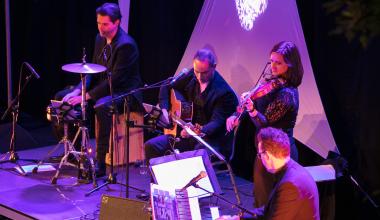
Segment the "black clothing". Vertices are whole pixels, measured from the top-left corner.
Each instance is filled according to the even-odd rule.
[[[88,80],[86,84],[89,86],[88,93],[92,99],[96,101],[100,98],[110,95],[109,85],[107,78],[107,73],[111,72],[112,84],[114,94],[123,94],[142,85],[141,77],[139,71],[139,52],[136,44],[132,37],[127,34],[120,28],[119,28],[117,33],[113,39],[110,45],[107,45],[105,38],[100,36],[99,34],[96,36],[94,52],[92,62],[103,65],[107,67],[107,71],[102,73],[94,74],[89,74]],[[135,95],[136,98],[141,101],[141,95]],[[80,88],[81,84],[77,86]]]
[[[255,117],[251,117],[251,119],[257,129],[269,126],[281,129],[288,135],[290,143],[291,154],[291,158],[297,161],[298,159],[298,152],[293,137],[293,128],[294,128],[298,112],[299,104],[298,90],[293,87],[286,87],[286,86],[271,94],[255,101],[255,105],[259,113]],[[254,166],[254,185],[255,207],[260,207],[267,203],[271,191],[272,191],[274,179],[273,174],[270,173],[264,168],[259,159],[257,159]]]
[[[181,93],[187,101],[192,102],[194,106],[192,123],[202,125],[201,132],[207,135],[203,138],[212,146],[228,157],[231,153],[232,135],[225,135],[226,131],[225,124],[227,117],[233,113],[238,103],[237,97],[234,92],[217,71],[215,71],[213,77],[204,91],[200,93],[200,86],[193,71],[192,71],[175,82],[173,86],[165,86],[160,89],[159,103],[161,108],[170,109],[170,89],[172,88]],[[145,143],[145,153],[147,159],[164,155],[166,151],[170,149],[170,138],[168,137],[159,136],[150,140]],[[198,148],[202,146],[191,139],[181,139],[180,143],[175,143],[175,147],[179,147],[183,150],[190,150]],[[187,147],[182,148],[183,145],[187,145]]]
[[[272,127],[281,129],[288,135],[290,142],[291,154],[291,158],[297,161],[298,159],[298,153],[293,136],[293,129],[296,122],[299,106],[299,97],[297,88],[291,87],[285,83],[284,85],[275,90],[263,97],[254,100],[254,105],[258,113],[255,117],[250,117],[248,113],[243,113],[240,123],[236,131],[235,140],[235,153],[233,164],[234,170],[237,174],[247,178],[252,177],[253,174],[255,201],[255,207],[259,207],[265,205],[268,199],[269,194],[273,187],[273,175],[267,172],[259,159],[256,159],[257,145],[256,135],[262,127]],[[250,169],[254,163],[254,170]],[[255,142],[256,147],[253,146]]]
[[[90,112],[90,106],[108,102],[102,106],[95,108],[95,116],[97,120],[97,124],[95,132],[96,140],[96,155],[100,172],[105,172],[105,156],[108,151],[111,126],[112,124],[112,117],[110,113],[111,99],[108,78],[108,73],[111,75],[114,97],[124,94],[134,89],[142,86],[142,82],[139,71],[139,53],[137,45],[131,36],[126,33],[119,27],[117,32],[111,43],[107,45],[106,39],[98,34],[96,37],[93,57],[92,62],[107,67],[105,72],[93,74],[87,74],[86,79],[86,89],[91,98],[86,114]],[[142,107],[141,105],[142,97],[140,93],[135,93],[129,100],[130,111],[140,111]],[[121,112],[123,108],[124,100],[120,99],[115,101],[117,109]],[[81,89],[81,82],[75,88],[57,93],[63,96],[75,89]]]
[[[174,89],[180,92],[186,100],[191,102],[198,101],[195,104],[200,106],[198,111],[194,111],[194,115],[202,114],[203,113],[207,122],[206,124],[203,124],[202,132],[211,137],[222,136],[226,133],[225,124],[226,118],[235,111],[235,109],[238,103],[237,97],[232,89],[217,71],[215,71],[213,79],[209,83],[206,89],[200,94],[200,86],[195,76],[194,72],[190,72],[184,77],[178,80],[172,87]],[[170,109],[170,86],[161,87],[160,93],[159,102],[161,108]],[[199,117],[194,117],[192,123],[203,123],[200,121],[195,121],[195,119]]]
[[[112,40],[111,44],[107,45],[106,39],[98,34],[96,38],[93,58],[93,62],[107,67],[107,71],[103,73],[89,75],[87,85],[89,85],[88,93],[93,100],[95,100],[96,104],[103,103],[111,99],[110,94],[109,83],[107,79],[107,73],[111,74],[114,97],[128,92],[133,89],[140,87],[142,83],[139,71],[139,54],[137,46],[134,40],[119,27],[118,32]],[[97,159],[101,170],[104,169],[102,164],[105,162],[105,156],[108,151],[109,140],[112,121],[112,117],[109,113],[109,108],[112,102],[108,102],[107,104],[95,109],[95,113],[98,125],[96,129],[96,145]],[[141,99],[141,95],[134,94],[134,98],[130,99],[131,112],[138,109],[137,105]],[[116,104],[119,110],[121,110],[124,102],[123,100],[117,100]]]
[[[284,86],[275,92],[254,101],[254,105],[258,112],[257,117],[251,117],[251,119],[258,131],[262,127],[271,127],[278,128],[284,131],[288,136],[290,141],[291,147],[291,158],[297,161],[298,159],[298,154],[297,150],[293,136],[293,129],[295,125],[297,117],[299,106],[299,97],[297,88]]]

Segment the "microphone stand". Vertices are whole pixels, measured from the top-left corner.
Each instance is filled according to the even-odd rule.
[[[111,102],[110,111],[112,118],[112,123],[110,131],[111,136],[110,141],[110,172],[105,183],[93,189],[85,194],[85,196],[88,196],[101,188],[110,184],[116,184],[117,182],[116,177],[116,173],[114,173],[114,161],[113,157],[115,146],[117,149],[118,140],[116,140],[116,137],[118,137],[117,128],[116,128],[119,121],[118,117],[119,115],[118,110],[115,104],[114,97],[112,79],[112,73],[109,69],[107,63],[108,65],[108,60],[105,48],[109,45],[107,44],[103,49],[103,58],[105,62],[107,69],[106,71],[108,84],[109,86],[109,90],[111,98]],[[109,53],[112,54],[112,48],[110,47],[111,52]]]
[[[26,77],[26,81],[25,82],[21,88],[19,87],[18,93],[14,99],[11,102],[9,106],[4,113],[1,118],[1,120],[4,120],[10,111],[12,114],[12,127],[11,138],[9,147],[9,151],[4,154],[0,159],[0,164],[11,162],[16,164],[16,166],[21,173],[21,175],[26,175],[25,171],[19,163],[18,164],[19,157],[15,149],[16,132],[15,129],[17,124],[18,118],[20,101],[20,97],[26,86],[31,79],[33,75],[30,75]],[[35,162],[35,160],[24,159],[27,161],[31,161]],[[8,159],[6,159],[8,154],[9,155]]]
[[[218,152],[210,145],[205,141],[197,134],[192,130],[188,127],[184,121],[178,118],[174,117],[172,117],[173,121],[174,121],[184,129],[185,129],[188,134],[192,137],[194,138],[200,143],[212,152],[222,163],[226,164],[229,174],[231,178],[231,182],[233,186],[233,191],[234,189],[235,196],[239,205],[241,204],[240,196],[239,196],[233,172],[231,167],[228,161],[226,161],[225,157]]]
[[[145,86],[140,88],[134,89],[126,93],[113,98],[103,103],[98,104],[93,107],[97,108],[102,106],[110,102],[114,102],[123,98],[125,98],[126,102],[126,136],[126,182],[125,184],[121,183],[118,183],[118,184],[126,186],[126,198],[129,198],[129,188],[131,188],[139,191],[143,193],[147,193],[145,191],[129,185],[129,158],[130,140],[130,136],[129,138],[130,132],[129,133],[130,125],[130,117],[129,100],[129,96],[132,95],[137,92],[160,87],[169,84],[170,80],[172,80],[172,76],[170,78],[151,85],[149,86],[145,85]],[[107,181],[106,183],[92,190],[85,194],[87,196],[101,188],[106,185],[110,184],[110,181]],[[111,154],[111,172],[112,170],[113,164],[112,159],[113,161],[113,151]],[[116,183],[116,179],[114,177],[113,179],[113,183]],[[111,151],[112,149],[112,144],[111,146]]]
[[[243,207],[239,204],[236,204],[228,200],[222,196],[216,193],[210,191],[200,186],[196,183],[195,183],[191,185],[195,187],[196,188],[198,188],[208,193],[212,196],[214,196],[233,206],[234,207],[236,207],[241,210],[240,211],[239,216],[241,216],[245,213],[247,213],[255,217],[257,216],[257,214]]]

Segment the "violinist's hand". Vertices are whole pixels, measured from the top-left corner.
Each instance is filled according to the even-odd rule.
[[[241,94],[240,99],[240,103],[242,103],[250,93],[251,92],[245,92]]]
[[[228,132],[232,131],[238,124],[237,116],[232,115],[232,117],[231,115],[228,119],[227,117],[226,124],[226,128]]]
[[[255,110],[255,107],[251,99],[249,99],[251,98],[247,99],[245,103],[244,102],[245,109],[249,112],[251,112]]]

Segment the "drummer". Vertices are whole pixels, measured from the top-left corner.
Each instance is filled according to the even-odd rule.
[[[139,51],[134,39],[130,36],[120,27],[121,17],[119,6],[113,3],[106,3],[96,9],[97,24],[99,33],[96,37],[93,58],[91,62],[105,66],[107,70],[101,73],[87,75],[86,92],[86,100],[98,104],[111,100],[109,84],[107,78],[107,73],[111,74],[114,97],[123,94],[133,89],[140,87],[142,83],[141,77],[139,71]],[[110,102],[100,107],[95,108],[95,116],[97,120],[96,133],[96,177],[105,176],[106,172],[105,156],[108,151],[109,145],[110,132],[112,123],[112,117],[109,111],[111,103]],[[62,100],[72,105],[77,105],[81,103],[81,82],[67,93]],[[138,110],[138,104],[141,100],[141,94],[136,94],[130,100],[130,110],[134,111]],[[124,100],[117,100],[116,103],[119,109],[123,107]]]

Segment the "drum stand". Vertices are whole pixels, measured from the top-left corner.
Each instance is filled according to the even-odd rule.
[[[68,137],[68,122],[64,121],[63,120],[64,131],[64,135],[62,138],[54,148],[48,152],[44,158],[38,162],[37,166],[33,168],[32,172],[35,173],[39,172],[38,171],[39,166],[41,166],[49,157],[50,159],[51,154],[57,150],[62,143],[64,146],[64,155],[61,161],[61,164],[63,160],[63,164],[73,166],[77,166],[75,165],[67,162],[67,158],[70,153],[74,153],[73,154],[78,162],[79,162],[79,158],[76,153],[75,149]]]
[[[66,164],[73,165],[69,163],[68,164],[67,159],[70,154],[74,155],[80,166],[81,158],[87,158],[90,162],[90,167],[92,176],[93,186],[96,187],[97,185],[95,177],[95,172],[93,159],[89,155],[89,151],[93,150],[89,145],[89,134],[88,130],[85,126],[86,117],[85,112],[86,114],[86,103],[85,96],[86,92],[85,83],[86,79],[85,75],[80,73],[82,85],[81,93],[82,99],[81,101],[82,119],[78,121],[79,127],[77,132],[72,143],[68,140],[68,127],[67,122],[63,120],[64,126],[64,136],[61,141],[57,145],[57,146],[50,151],[45,158],[49,157],[54,151],[56,151],[60,144],[64,144],[65,153],[61,160],[55,175],[51,178],[51,184],[56,184],[62,165]],[[81,135],[81,151],[75,151],[74,145],[79,138],[80,133]],[[33,170],[34,173],[36,173],[39,166],[43,163],[44,159],[43,158]]]
[[[81,162],[81,158],[86,157],[90,162],[91,171],[93,183],[93,186],[96,187],[97,185],[95,177],[94,163],[92,158],[87,154],[89,154],[88,150],[92,148],[89,145],[89,135],[88,130],[83,124],[83,122],[80,122],[80,125],[72,143],[68,140],[67,135],[67,124],[64,124],[65,134],[64,139],[66,144],[65,145],[65,154],[62,158],[59,165],[55,175],[51,178],[51,183],[56,185],[60,170],[63,164],[68,164],[67,159],[70,154],[74,155],[79,165]],[[73,144],[77,141],[80,133],[82,134],[81,147],[81,151],[76,151]],[[82,109],[82,115],[83,113],[83,107]]]

